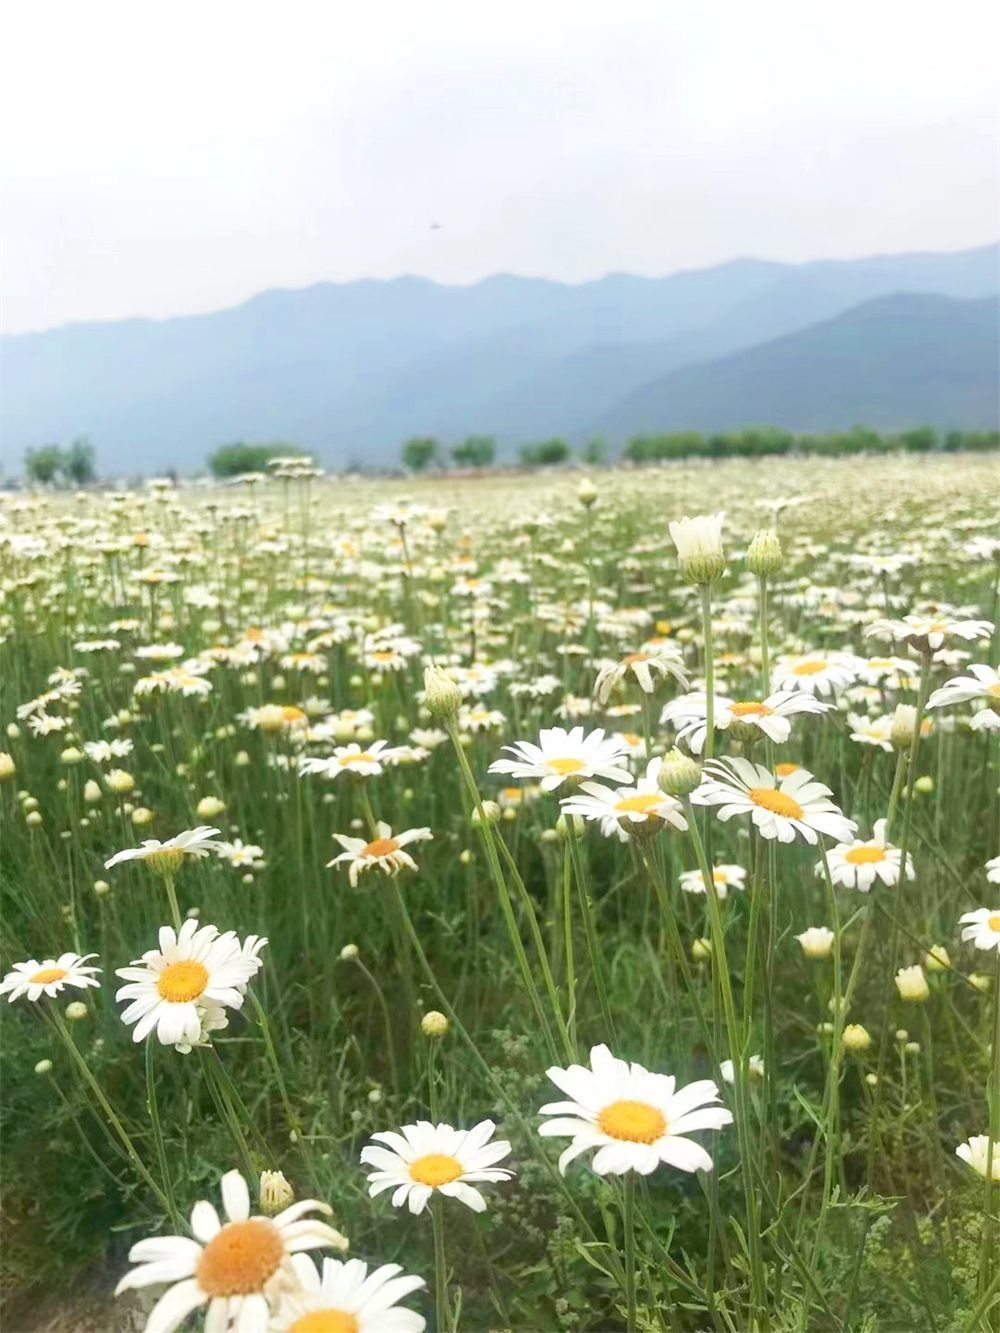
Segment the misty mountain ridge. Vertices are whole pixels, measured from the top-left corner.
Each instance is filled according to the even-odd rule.
[[[615,440],[640,429],[707,429],[767,420],[781,425],[807,406],[815,430],[848,424],[907,425],[926,419],[920,404],[933,404],[935,420],[953,427],[995,425],[997,363],[981,301],[1000,292],[1000,244],[949,254],[915,254],[792,264],[746,259],[658,279],[618,273],[578,285],[502,274],[462,288],[412,276],[262,292],[233,309],[163,320],[138,319],[73,325],[0,339],[0,442],[6,470],[17,470],[25,448],[86,433],[95,442],[101,472],[197,470],[213,446],[232,439],[284,439],[310,449],[326,464],[395,462],[405,436],[431,433],[449,441],[474,433],[494,434],[506,445],[555,434],[577,439],[597,430]],[[773,376],[788,360],[815,390],[807,402],[802,385],[773,383],[770,392],[751,391],[751,378]],[[887,335],[894,351],[882,387],[866,370]],[[907,294],[920,297],[891,315],[861,314],[872,302]],[[919,396],[931,366],[929,347],[937,358],[934,395]],[[859,316],[830,333],[810,334],[854,309]],[[953,333],[959,354],[932,331],[940,319]],[[778,346],[789,334],[805,337],[797,353]],[[898,317],[914,321],[912,338],[901,337]],[[773,411],[732,417],[758,403]],[[818,361],[840,357],[838,376]],[[902,400],[900,385],[912,387],[911,406]],[[704,386],[722,372],[714,397]],[[842,339],[859,340],[851,357]]]

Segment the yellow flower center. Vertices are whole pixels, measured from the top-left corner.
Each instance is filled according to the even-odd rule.
[[[357,1318],[353,1314],[337,1309],[327,1309],[308,1313],[289,1326],[288,1333],[358,1333],[359,1326]]]
[[[68,973],[67,969],[54,966],[53,967],[43,968],[34,973],[29,979],[31,984],[44,985],[63,979]]]
[[[987,920],[987,924],[990,930],[996,933],[1000,933],[1000,912],[997,912],[990,915]]]
[[[618,801],[614,807],[616,811],[624,813],[633,812],[647,814],[652,807],[660,803],[663,799],[662,795],[655,793],[633,795]]]
[[[641,1101],[625,1099],[613,1102],[601,1110],[597,1118],[598,1128],[610,1137],[626,1141],[649,1144],[654,1142],[666,1133],[667,1123],[663,1113],[657,1108]]]
[[[184,854],[182,849],[171,847],[165,847],[150,853],[143,858],[146,862],[149,869],[164,875],[172,875],[183,864]]]
[[[624,659],[624,664],[629,665],[644,662],[649,660],[649,654],[639,652],[628,654]]]
[[[1000,682],[989,685],[987,689],[988,694],[994,697],[1000,698]]]
[[[796,665],[792,670],[793,674],[799,676],[809,676],[820,673],[827,668],[827,662],[822,659],[804,661]]]
[[[392,650],[384,650],[376,650],[371,654],[375,661],[385,662],[394,660],[395,654]]]
[[[726,872],[719,870],[713,870],[713,882],[716,884],[723,884],[727,882],[727,877]]]
[[[763,703],[756,701],[741,701],[730,704],[730,711],[735,717],[752,716],[768,716],[772,714],[772,710]]]
[[[284,1256],[284,1247],[278,1228],[268,1219],[255,1218],[246,1221],[229,1223],[206,1245],[196,1266],[195,1275],[200,1287],[212,1298],[259,1293],[278,1270]]]
[[[880,863],[886,859],[885,850],[879,846],[864,845],[847,850],[844,855],[844,859],[848,862],[855,865]]]
[[[586,767],[582,761],[572,758],[555,758],[547,761],[549,767],[559,774],[565,776],[580,772]]]
[[[775,770],[775,774],[780,778],[787,777],[799,770],[800,765],[790,762],[784,762],[776,765]]]
[[[171,1003],[186,1003],[196,999],[204,992],[209,980],[209,972],[203,964],[194,960],[182,960],[166,966],[160,974],[156,983],[157,989],[162,998]]]
[[[804,812],[802,806],[790,796],[773,788],[757,787],[749,790],[749,795],[754,804],[780,816],[792,819],[801,819]]]
[[[363,762],[372,763],[378,762],[375,756],[367,752],[362,752],[358,753],[353,753],[340,756],[338,762],[343,766],[349,766],[350,764]]]
[[[412,1179],[421,1184],[436,1188],[449,1183],[461,1176],[463,1169],[459,1161],[450,1155],[431,1153],[415,1159],[409,1166],[409,1172]]]
[[[282,706],[282,717],[287,722],[292,723],[304,720],[306,715],[302,710],[294,706]]]
[[[397,839],[391,838],[379,838],[372,841],[365,846],[361,853],[364,858],[375,858],[389,855],[400,849]]]

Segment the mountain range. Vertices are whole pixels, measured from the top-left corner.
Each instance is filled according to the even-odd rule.
[[[412,434],[434,434],[450,442],[472,433],[497,435],[503,453],[522,441],[558,435],[574,440],[598,434],[616,442],[640,431],[725,428],[764,423],[817,432],[862,423],[885,429],[927,423],[943,427],[994,428],[997,422],[1000,244],[949,254],[920,253],[794,265],[749,259],[656,279],[620,274],[575,285],[504,274],[461,288],[410,276],[265,292],[234,308],[198,316],[78,324],[0,339],[0,447],[7,471],[18,469],[25,448],[87,434],[103,474],[199,469],[213,446],[230,440],[285,440],[313,450],[327,465],[384,465],[398,460],[400,441]]]

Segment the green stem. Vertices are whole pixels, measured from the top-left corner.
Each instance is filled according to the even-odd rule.
[[[702,584],[699,589],[700,593],[703,633],[706,694],[706,733],[704,749],[704,756],[707,761],[714,756],[714,651],[711,606],[711,588],[709,584]]]
[[[183,1226],[174,1195],[158,1107],[153,1063],[155,1041],[148,1037],[145,1044],[145,1071],[147,1104],[163,1188],[168,1201],[171,1224],[178,1235],[183,1234]]]
[[[172,920],[175,930],[179,932],[182,924],[182,920],[175,888],[174,879],[173,875],[164,875],[163,878]]]
[[[623,1186],[622,1218],[623,1222],[627,1315],[627,1333],[635,1333],[637,1326],[636,1261],[635,1238],[635,1174],[630,1170],[626,1175]]]
[[[443,1210],[443,1200],[440,1196],[432,1197],[431,1202],[435,1266],[435,1314],[438,1333],[447,1333],[451,1326],[447,1287],[447,1274],[445,1248]]]

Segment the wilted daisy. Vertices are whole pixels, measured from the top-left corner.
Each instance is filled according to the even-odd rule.
[[[992,909],[982,908],[964,914],[958,919],[963,928],[961,938],[965,941],[971,941],[976,949],[1000,951],[1000,907]]]
[[[794,841],[797,835],[815,846],[819,833],[841,842],[849,840],[857,826],[842,813],[830,799],[831,790],[814,779],[812,774],[801,768],[780,779],[763,767],[740,757],[706,763],[702,783],[691,795],[691,801],[696,804],[719,807],[718,816],[723,823],[735,815],[749,814],[763,837],[788,843]]]
[[[150,950],[128,967],[118,969],[116,975],[128,983],[117,991],[116,999],[132,1001],[120,1015],[126,1024],[136,1024],[132,1039],[139,1043],[155,1029],[159,1043],[188,1049],[203,1039],[202,1011],[242,1008],[246,986],[262,965],[258,954],[268,941],[252,935],[242,945],[233,930],[221,935],[214,925],[201,926],[190,917],[176,933],[171,926],[160,927],[158,949]]]
[[[300,1289],[284,1295],[271,1326],[275,1333],[423,1333],[427,1322],[417,1312],[400,1307],[398,1302],[426,1285],[423,1278],[404,1274],[399,1264],[385,1264],[369,1272],[367,1263],[358,1259],[344,1261],[323,1257],[321,1274],[310,1256],[298,1253],[290,1260]]]
[[[100,972],[100,968],[86,964],[97,954],[81,955],[68,951],[57,958],[48,958],[40,961],[35,959],[15,964],[0,983],[0,995],[7,994],[10,1003],[25,995],[29,1001],[35,1002],[43,995],[53,998],[67,986],[79,988],[100,986],[94,974]]]
[[[602,822],[602,831],[608,834],[622,827],[633,832],[657,830],[667,823],[682,831],[686,830],[687,824],[680,801],[662,791],[658,784],[661,759],[656,757],[648,763],[645,775],[632,786],[611,789],[594,782],[583,782],[573,796],[562,799],[560,803],[565,814],[575,814]]]
[[[827,711],[831,705],[816,700],[811,694],[792,691],[778,691],[762,701],[754,700],[734,701],[719,695],[715,695],[713,717],[716,730],[743,730],[743,738],[752,738],[755,731],[778,743],[786,742],[791,732],[791,716],[804,713],[819,714]],[[704,748],[707,725],[707,697],[703,694],[690,694],[666,704],[661,713],[661,724],[669,724],[675,729],[678,740],[684,741],[694,754],[701,754]]]
[[[712,876],[716,896],[721,900],[725,900],[730,890],[743,891],[745,887],[746,871],[743,867],[733,864],[714,865]],[[682,873],[679,877],[680,886],[683,891],[694,894],[701,894],[705,892],[704,878],[700,869],[696,868]]]
[[[390,825],[380,820],[377,825],[377,836],[370,841],[339,834],[332,835],[345,850],[326,864],[330,867],[347,862],[349,878],[352,887],[356,887],[359,875],[377,867],[386,875],[394,874],[404,867],[413,870],[418,868],[411,856],[403,849],[410,843],[432,839],[433,835],[428,827],[413,829],[393,835]]]
[[[719,1098],[718,1086],[710,1080],[697,1081],[677,1090],[675,1077],[651,1073],[640,1065],[615,1058],[604,1044],[591,1048],[589,1069],[580,1065],[548,1068],[547,1077],[572,1100],[545,1104],[539,1114],[554,1117],[538,1127],[540,1136],[570,1137],[572,1141],[559,1158],[560,1171],[583,1152],[597,1148],[591,1167],[599,1174],[622,1174],[632,1169],[646,1176],[662,1163],[687,1171],[712,1170],[713,1162],[705,1149],[685,1135],[704,1129],[718,1129],[732,1122],[732,1115],[725,1107],[713,1105]]]
[[[627,748],[620,741],[605,737],[604,729],[597,729],[585,736],[583,727],[575,727],[568,731],[557,727],[540,730],[538,746],[528,741],[502,747],[517,758],[496,760],[490,766],[490,773],[508,774],[517,778],[539,779],[542,791],[553,791],[568,779],[604,778],[624,785],[631,781],[631,774],[620,763],[626,756]]]
[[[902,870],[902,852],[886,842],[886,820],[875,822],[872,840],[856,840],[840,843],[828,851],[827,858],[831,878],[834,884],[857,889],[862,892],[868,892],[876,880],[890,887],[898,884]],[[909,881],[914,879],[912,857],[907,853],[905,876]],[[816,876],[824,875],[823,862],[816,865]]]
[[[220,830],[210,826],[199,826],[193,829],[185,831],[163,842],[155,839],[145,839],[139,847],[121,850],[105,862],[105,869],[132,860],[142,860],[148,863],[150,869],[162,874],[173,874],[178,870],[186,857],[204,858],[211,852],[218,852],[220,844],[217,840]]]
[[[274,1217],[251,1216],[249,1189],[239,1170],[222,1176],[221,1190],[226,1222],[221,1222],[213,1205],[205,1200],[195,1204],[190,1216],[191,1236],[154,1237],[137,1242],[130,1250],[129,1260],[137,1266],[119,1281],[115,1294],[135,1288],[172,1283],[147,1316],[146,1333],[173,1333],[195,1309],[208,1306],[205,1328],[215,1333],[266,1333],[281,1294],[299,1289],[300,1281],[291,1260],[297,1252],[325,1247],[346,1250],[348,1240],[330,1225],[306,1214],[318,1212],[330,1214],[332,1210],[324,1203],[309,1199],[295,1203]]]
[[[619,661],[605,667],[598,673],[594,691],[599,703],[605,704],[617,686],[630,675],[644,693],[651,694],[655,688],[654,675],[664,678],[673,678],[683,688],[687,688],[687,679],[681,654],[676,646],[664,644],[653,650],[630,653]]]
[[[969,1165],[974,1171],[985,1179],[1000,1180],[1000,1139],[994,1139],[992,1146],[992,1159],[989,1158],[989,1135],[971,1136],[967,1141],[956,1147],[956,1155]]]
[[[435,1192],[461,1201],[476,1212],[485,1211],[486,1202],[475,1185],[509,1180],[514,1172],[496,1165],[510,1154],[511,1144],[504,1140],[491,1141],[496,1127],[492,1120],[484,1120],[468,1130],[459,1130],[443,1123],[435,1125],[425,1120],[403,1126],[400,1131],[382,1131],[371,1135],[373,1142],[363,1148],[360,1162],[377,1168],[367,1176],[371,1197],[392,1188],[391,1204],[395,1207],[407,1206],[413,1215],[422,1212]]]
[[[1000,729],[1000,670],[983,664],[973,664],[968,668],[970,675],[953,678],[931,694],[927,702],[927,709],[940,708],[980,700],[987,705],[975,713],[969,724],[972,731]]]

